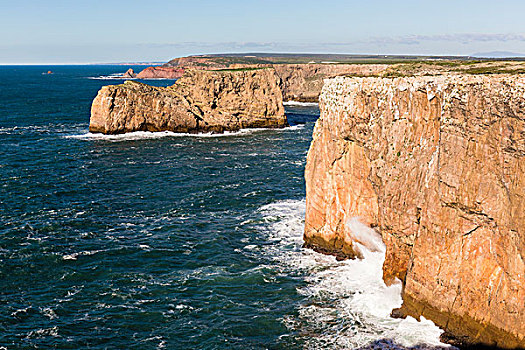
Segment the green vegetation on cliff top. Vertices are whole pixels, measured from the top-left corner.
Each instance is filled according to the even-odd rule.
[[[492,59],[488,59],[466,56],[420,56],[398,55],[354,55],[332,54],[296,54],[264,53],[246,53],[242,54],[220,54],[210,55],[188,56],[197,59],[203,59],[209,62],[194,62],[193,64],[197,66],[208,66],[210,63],[222,65],[243,64],[247,65],[264,64],[293,64],[316,63],[347,64],[393,64],[413,62],[430,62],[441,65],[452,65],[468,63],[474,63],[494,61],[525,61],[525,58]],[[165,64],[165,66],[176,66],[178,63],[178,59],[174,59]]]

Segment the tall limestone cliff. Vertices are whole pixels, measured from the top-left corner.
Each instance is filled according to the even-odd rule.
[[[230,71],[186,71],[183,77],[170,87],[155,87],[131,81],[118,85],[111,85],[101,88],[92,104],[89,130],[96,133],[115,134],[136,131],[212,132],[234,131],[243,128],[277,128],[286,126],[287,122],[282,101],[282,94],[278,84],[279,80],[272,68],[266,69]]]
[[[388,284],[397,276],[403,283],[403,307],[395,313],[399,315],[425,316],[446,330],[446,334],[469,343],[493,345],[509,348],[525,348],[525,76],[499,75],[468,75],[425,76],[406,78],[334,78],[326,81],[320,97],[321,117],[316,124],[306,166],[307,204],[305,234],[306,245],[342,258],[360,256],[354,241],[359,240],[346,223],[350,218],[357,217],[380,232],[387,248],[383,277]]]

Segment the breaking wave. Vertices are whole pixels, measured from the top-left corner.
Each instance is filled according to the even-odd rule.
[[[303,106],[308,107],[316,106],[320,105],[316,102],[307,102],[291,101],[287,101],[282,103],[284,104],[282,105],[289,106]]]
[[[108,75],[104,75],[93,77],[88,77],[88,79],[97,80],[132,80],[137,78],[127,78],[123,76],[124,72],[120,73],[116,73]]]
[[[223,133],[178,133],[170,131],[153,132],[143,131],[139,131],[113,135],[109,135],[98,133],[92,133],[78,134],[65,136],[65,138],[87,140],[102,140],[116,142],[123,141],[164,138],[167,137],[196,137],[209,138],[230,137],[241,136],[258,132],[270,131],[293,130],[301,129],[305,125],[295,125],[279,129],[263,128],[248,128],[235,131],[227,131]]]
[[[267,252],[284,268],[293,271],[302,271],[305,275],[306,285],[297,290],[307,299],[299,308],[297,315],[287,316],[282,320],[290,330],[304,335],[306,347],[311,349],[324,348],[351,348],[406,349],[410,347],[429,349],[454,348],[440,342],[439,337],[442,331],[430,321],[422,317],[420,322],[411,317],[404,319],[395,319],[389,316],[392,310],[401,306],[401,282],[388,286],[382,280],[382,268],[385,257],[385,248],[382,242],[378,242],[375,236],[370,236],[371,229],[355,220],[351,220],[349,224],[361,241],[366,242],[366,246],[358,243],[363,259],[338,261],[333,257],[317,253],[309,249],[301,248],[304,226],[305,200],[286,200],[263,206],[260,211],[266,223],[266,233],[271,241],[275,243]],[[373,247],[374,252],[368,248]]]

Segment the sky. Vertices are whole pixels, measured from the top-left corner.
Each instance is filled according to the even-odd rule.
[[[525,0],[455,0],[428,1],[424,0],[326,0],[322,1],[300,0],[224,0],[220,1],[202,0],[143,1],[123,0],[46,0],[0,0],[0,64],[29,63],[83,63],[157,61],[161,62],[176,57],[194,54],[241,52],[291,52],[314,53],[381,54],[468,55],[481,52],[502,51],[525,54]]]

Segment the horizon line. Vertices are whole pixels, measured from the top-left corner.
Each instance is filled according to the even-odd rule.
[[[85,65],[147,65],[164,64],[175,58],[198,56],[233,55],[267,54],[284,55],[331,55],[356,56],[396,57],[397,56],[411,57],[442,58],[469,58],[492,59],[496,59],[500,60],[505,59],[510,59],[523,58],[522,54],[516,54],[516,56],[487,56],[476,54],[465,55],[457,54],[390,54],[356,53],[348,53],[332,52],[328,53],[324,52],[288,52],[262,51],[238,52],[227,52],[205,53],[187,55],[174,57],[167,60],[155,60],[133,61],[93,62],[4,62],[0,62],[0,66],[43,66],[48,65],[52,66]]]

